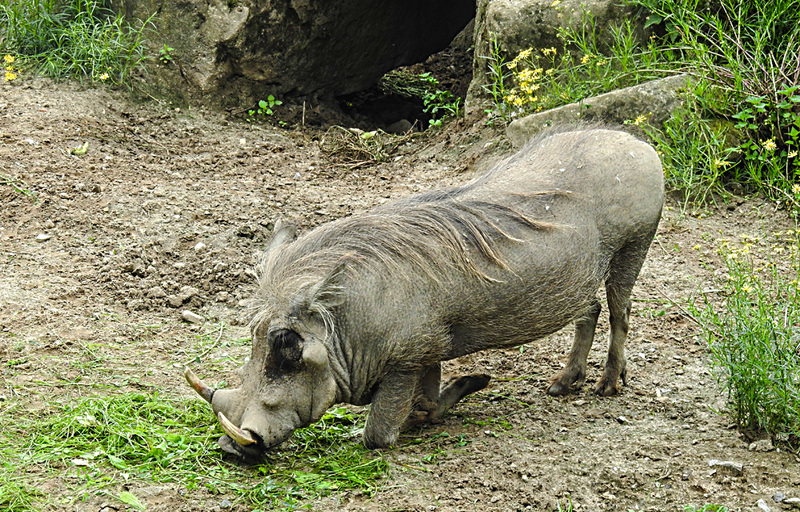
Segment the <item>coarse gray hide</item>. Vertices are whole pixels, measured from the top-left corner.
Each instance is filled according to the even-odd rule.
[[[563,133],[538,139],[476,180],[458,188],[421,194],[385,204],[365,213],[323,225],[295,239],[292,225],[279,225],[258,267],[259,287],[252,302],[253,354],[241,370],[240,388],[212,391],[187,370],[187,379],[212,406],[227,434],[220,440],[224,449],[242,455],[258,455],[288,438],[294,430],[318,420],[335,403],[371,404],[363,439],[368,448],[394,445],[404,425],[434,419],[464,396],[488,385],[488,375],[470,375],[440,386],[440,362],[475,352],[530,343],[575,321],[575,337],[565,370],[552,378],[548,390],[551,395],[565,395],[585,382],[587,357],[600,311],[597,290],[605,285],[610,321],[610,343],[604,371],[594,388],[602,396],[615,395],[625,377],[624,343],[628,330],[631,291],[658,226],[664,194],[662,168],[654,149],[624,132],[595,129]]]

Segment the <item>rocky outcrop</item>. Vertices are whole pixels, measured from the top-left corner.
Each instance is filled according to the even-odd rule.
[[[325,0],[186,0],[179,2],[155,2],[147,0],[113,0],[112,7],[129,18],[147,19],[156,10],[154,35],[150,36],[155,54],[165,45],[172,49],[168,63],[154,63],[145,82],[151,87],[178,95],[201,97],[219,103],[241,105],[269,94],[319,97],[345,94],[367,88],[386,72],[401,65],[415,63],[446,47],[474,16],[476,0],[351,0],[344,2]]]
[[[635,86],[617,90],[572,104],[534,114],[515,120],[507,127],[506,134],[515,147],[520,147],[548,126],[560,126],[573,124],[602,123],[608,125],[621,125],[631,121],[646,122],[653,126],[660,126],[671,114],[674,110],[683,104],[685,96],[683,93],[689,84],[689,75],[679,75],[648,82]]]

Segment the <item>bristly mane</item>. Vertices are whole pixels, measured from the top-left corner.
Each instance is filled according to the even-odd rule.
[[[505,269],[505,263],[495,247],[500,240],[522,242],[503,228],[515,225],[538,231],[555,229],[553,224],[530,218],[510,207],[498,203],[462,197],[477,184],[473,183],[452,190],[431,192],[413,196],[375,208],[365,213],[324,225],[273,253],[265,255],[257,268],[260,291],[251,307],[254,314],[251,323],[256,324],[273,315],[272,309],[282,309],[275,301],[296,307],[298,302],[322,315],[329,329],[333,328],[330,312],[341,292],[338,276],[356,272],[361,268],[388,276],[402,276],[410,263],[434,281],[445,282],[453,267],[486,282],[495,281],[475,264],[480,259]],[[532,194],[531,198],[545,201],[570,193],[565,191],[546,191]]]

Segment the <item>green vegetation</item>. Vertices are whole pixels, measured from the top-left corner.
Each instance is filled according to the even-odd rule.
[[[450,117],[457,118],[461,111],[461,98],[456,97],[449,91],[441,89],[438,80],[429,73],[413,74],[399,69],[388,73],[379,80],[379,88],[385,92],[409,98],[417,98],[422,100],[424,107],[423,111],[433,116],[429,121],[429,126],[440,126],[444,119]]]
[[[773,233],[773,240],[762,240],[744,237],[740,243],[723,240],[719,241],[719,251],[727,265],[727,279],[720,284],[725,299],[722,305],[715,304],[712,294],[705,294],[702,301],[691,305],[692,312],[700,322],[709,345],[717,376],[727,391],[730,413],[739,427],[750,433],[765,433],[788,442],[796,447],[800,445],[800,313],[800,253],[798,249],[800,230]]]
[[[256,108],[248,110],[248,121],[251,122],[255,120],[267,118],[269,116],[273,116],[275,108],[283,104],[283,102],[277,99],[272,95],[270,93],[266,100],[260,100]]]
[[[149,22],[137,27],[132,26],[120,15],[115,14],[99,0],[74,0],[67,2],[55,0],[22,0],[0,3],[0,52],[17,57],[28,67],[57,79],[69,77],[81,80],[88,79],[92,82],[127,83],[131,72],[144,61],[143,34]]]
[[[495,100],[496,111],[490,113],[509,123],[513,118],[575,102],[619,88],[638,84],[678,70],[680,65],[672,52],[668,53],[657,46],[655,38],[651,38],[646,46],[642,46],[635,34],[635,30],[630,21],[625,21],[623,25],[612,29],[612,42],[609,48],[601,48],[595,38],[597,30],[595,19],[589,12],[584,12],[580,29],[561,28],[558,35],[562,43],[559,47],[524,49],[511,60],[506,62],[496,41],[492,41],[489,71],[492,81],[486,88]]]
[[[125,490],[124,484],[133,482],[176,483],[190,492],[198,489],[236,495],[240,500],[253,506],[290,509],[300,501],[326,494],[334,490],[355,489],[371,495],[386,474],[388,466],[379,453],[368,452],[360,443],[356,431],[363,426],[362,418],[342,408],[328,412],[318,424],[296,432],[292,441],[269,461],[254,467],[243,466],[225,459],[216,448],[216,440],[221,434],[207,405],[203,401],[169,397],[155,392],[92,396],[75,401],[53,402],[42,410],[12,415],[4,411],[0,423],[4,435],[0,440],[0,509],[15,511],[46,509],[47,495],[38,488],[47,480],[55,480],[68,487],[73,501],[83,500],[92,494],[105,496],[136,507],[142,497]]]

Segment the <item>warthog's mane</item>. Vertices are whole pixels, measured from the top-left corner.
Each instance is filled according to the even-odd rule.
[[[278,250],[265,255],[257,267],[259,291],[251,306],[252,324],[257,324],[287,308],[311,310],[323,318],[329,330],[333,328],[332,308],[338,303],[346,276],[380,275],[389,280],[411,280],[425,278],[444,284],[457,272],[485,282],[496,281],[480,268],[486,264],[507,268],[497,246],[501,240],[517,243],[523,242],[511,233],[520,231],[519,227],[540,232],[555,229],[555,225],[529,216],[507,205],[464,196],[482,182],[482,178],[475,182],[452,190],[429,192],[386,204],[362,214],[345,218],[322,226]],[[525,200],[550,202],[557,196],[569,195],[568,191],[550,190],[525,194]]]

